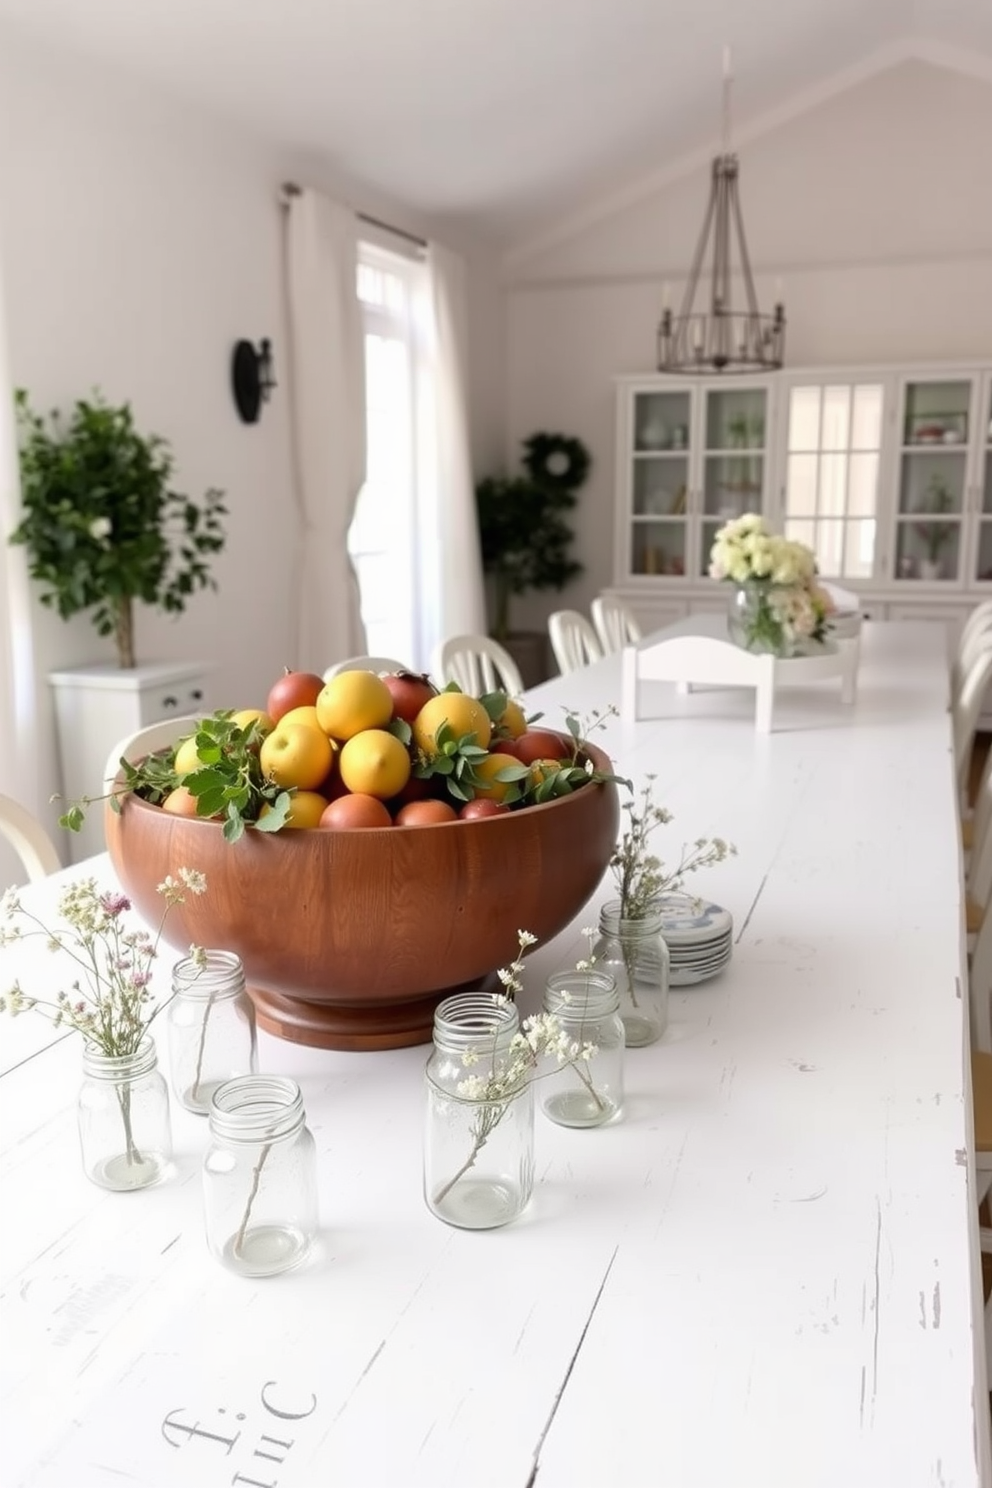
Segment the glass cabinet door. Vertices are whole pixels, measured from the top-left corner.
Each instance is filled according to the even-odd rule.
[[[716,532],[726,521],[763,510],[767,451],[767,394],[764,388],[735,387],[705,388],[704,397],[702,461],[702,512],[700,570],[704,576],[708,573],[710,551]]]
[[[961,566],[963,517],[966,506],[969,428],[972,385],[970,379],[911,381],[904,386],[896,525],[896,553],[895,578],[902,580],[957,580]]]
[[[685,576],[688,547],[689,472],[691,425],[691,392],[679,389],[635,392],[633,407],[633,443],[632,500],[629,562],[631,574]]]
[[[980,408],[980,460],[978,474],[979,513],[976,570],[974,577],[981,582],[992,582],[992,374],[986,377]]]

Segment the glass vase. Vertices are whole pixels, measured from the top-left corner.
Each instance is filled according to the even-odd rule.
[[[534,1118],[533,1092],[528,1076],[513,1075],[514,1056],[510,1046],[519,1028],[518,1010],[511,1003],[497,1003],[490,994],[468,993],[445,998],[435,1011],[432,1051],[425,1071],[424,1196],[429,1209],[448,1224],[466,1229],[486,1229],[504,1225],[519,1216],[531,1197],[534,1173],[533,1140]]]
[[[795,654],[795,641],[783,617],[788,606],[790,590],[788,586],[776,586],[765,580],[752,580],[732,585],[727,618],[728,634],[733,643],[750,652],[757,654],[770,654],[785,659]]]
[[[544,1011],[557,1017],[570,1042],[583,1050],[590,1045],[590,1056],[560,1066],[540,1081],[540,1103],[545,1116],[559,1125],[574,1127],[598,1126],[611,1119],[622,1108],[625,1032],[619,1011],[619,996],[614,976],[595,968],[590,971],[562,971],[548,978],[543,1003]]]
[[[318,1229],[318,1202],[314,1140],[308,1128],[299,1084],[287,1077],[250,1074],[227,1081],[215,1090],[210,1107],[210,1143],[203,1161],[204,1210],[208,1245],[215,1256],[228,1268],[243,1275],[261,1277],[280,1273],[300,1263],[310,1250]]]
[[[174,1096],[186,1110],[208,1116],[213,1093],[225,1081],[257,1071],[257,1038],[254,1006],[246,990],[244,970],[240,958],[232,952],[210,950],[202,967],[193,956],[179,961],[172,970],[172,997],[167,1013],[170,1077]]]
[[[601,908],[599,927],[600,936],[592,952],[597,968],[614,978],[619,996],[619,1010],[625,1033],[625,1047],[642,1047],[657,1041],[667,1028],[670,969],[669,951],[661,932],[661,915],[653,909],[640,918],[622,918],[620,901],[614,901]]]
[[[147,1187],[163,1177],[171,1164],[172,1146],[168,1088],[158,1067],[155,1045],[147,1035],[133,1053],[111,1057],[86,1043],[83,1052],[84,1079],[78,1095],[77,1113],[83,1165],[87,1176],[99,1186],[119,1192]]]

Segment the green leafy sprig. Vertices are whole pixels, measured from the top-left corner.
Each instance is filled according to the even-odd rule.
[[[112,809],[119,812],[123,798],[132,793],[153,804],[159,804],[181,783],[196,799],[198,817],[223,820],[223,835],[229,843],[239,840],[248,824],[261,831],[274,832],[285,826],[293,793],[264,778],[258,754],[264,731],[256,720],[241,728],[233,721],[231,711],[221,710],[200,720],[193,735],[200,764],[195,770],[180,777],[175,768],[176,753],[185,738],[167,750],[156,752],[137,762],[118,761],[123,779],[102,797],[85,797],[71,804],[58,823],[68,830],[79,831],[88,807],[96,800],[109,799]]]

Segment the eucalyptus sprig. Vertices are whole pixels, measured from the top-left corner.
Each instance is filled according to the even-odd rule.
[[[159,805],[180,783],[197,799],[197,816],[224,820],[223,835],[228,842],[238,841],[249,823],[261,831],[277,831],[286,823],[293,794],[263,776],[258,751],[265,732],[257,720],[243,727],[235,723],[230,710],[221,710],[200,720],[193,735],[187,735],[170,748],[150,754],[136,763],[121,758],[118,765],[123,778],[101,796],[85,796],[71,803],[58,822],[65,829],[79,832],[89,806],[100,800],[109,800],[112,809],[119,813],[123,799],[132,793],[153,804]],[[180,776],[175,767],[176,751],[188,737],[195,737],[199,767]]]
[[[721,838],[698,838],[692,844],[683,846],[679,862],[673,869],[667,869],[661,860],[649,851],[648,839],[657,827],[671,822],[673,818],[667,808],[656,804],[653,798],[655,775],[648,775],[639,798],[625,802],[623,808],[628,816],[628,823],[609,862],[619,893],[621,919],[642,919],[660,894],[680,890],[687,874],[723,861],[737,852],[736,846]]]

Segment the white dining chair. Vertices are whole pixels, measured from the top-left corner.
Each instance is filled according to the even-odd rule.
[[[465,693],[476,696],[495,691],[502,691],[515,698],[524,692],[523,678],[514,659],[504,647],[491,637],[479,634],[461,634],[449,638],[436,646],[432,660],[431,674],[435,682],[442,687],[454,680]]]
[[[549,635],[553,653],[561,674],[566,675],[588,664],[602,659],[603,651],[592,624],[581,612],[574,610],[560,610],[550,615],[548,623]]]
[[[973,743],[987,688],[992,680],[992,631],[983,633],[980,647],[965,673],[958,694],[951,699],[954,757],[959,797],[965,801]]]
[[[951,676],[951,695],[953,700],[959,695],[968,671],[992,634],[992,601],[984,601],[973,608],[960,635],[952,663]]]
[[[152,753],[170,747],[195,731],[200,719],[195,715],[181,715],[157,721],[122,738],[109,753],[104,771],[104,786],[110,787],[118,773],[122,756],[130,763],[134,763]]]
[[[30,882],[36,882],[59,870],[62,866],[57,849],[40,822],[29,810],[7,795],[0,794],[0,834],[14,849]]]
[[[642,630],[632,610],[628,605],[612,596],[600,595],[592,601],[591,610],[593,623],[604,655],[622,650],[624,646],[642,639]]]
[[[367,670],[379,674],[413,670],[409,666],[392,658],[381,656],[355,656],[337,662],[326,668],[322,674],[326,683],[341,672],[353,670]]]

